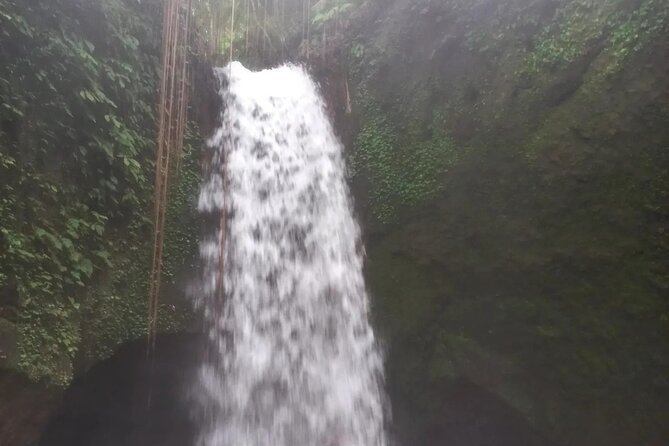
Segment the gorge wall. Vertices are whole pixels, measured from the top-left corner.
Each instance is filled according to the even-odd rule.
[[[563,444],[586,445],[662,444],[667,441],[666,416],[669,411],[669,304],[666,299],[668,282],[669,110],[669,6],[663,1],[491,1],[399,1],[370,3],[350,20],[352,29],[339,56],[347,70],[353,112],[347,116],[341,88],[335,110],[349,145],[349,167],[356,200],[367,233],[367,273],[379,326],[384,331],[389,349],[389,384],[395,400],[395,420],[408,444],[419,444],[424,426],[448,424],[454,382],[463,379],[486,389],[514,407],[545,436]]]
[[[669,3],[659,0],[371,0],[350,11],[344,28],[319,49],[316,36],[310,64],[321,83],[347,151],[350,180],[367,245],[366,277],[378,330],[387,348],[388,387],[394,401],[394,433],[407,444],[437,444],[458,425],[481,431],[479,407],[513,407],[509,423],[524,427],[507,431],[505,438],[535,444],[603,445],[668,444],[666,420],[669,409],[669,234]],[[0,203],[0,365],[28,373],[33,378],[61,385],[110,353],[123,341],[145,335],[149,222],[145,219],[150,195],[154,99],[159,36],[155,1],[109,0],[92,9],[72,0],[60,0],[22,9],[13,2],[0,0],[0,56],[15,63],[0,66],[0,183],[3,193]],[[198,231],[193,205],[198,179],[198,152],[187,155],[174,196],[166,277],[174,284],[163,308],[164,330],[185,330],[190,321],[180,283],[191,266]],[[58,397],[8,372],[0,385],[24,389],[2,403],[6,414],[40,394],[44,409],[54,407]],[[0,442],[22,430],[26,441],[36,438],[37,429],[17,418]],[[50,74],[35,70],[33,63],[55,63]],[[188,145],[197,148],[201,142],[193,126]],[[305,59],[295,45],[293,60]],[[106,27],[84,26],[80,23],[108,23]],[[79,84],[91,87],[70,95]]]

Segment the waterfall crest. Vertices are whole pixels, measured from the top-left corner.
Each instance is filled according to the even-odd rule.
[[[383,361],[369,321],[369,302],[362,275],[363,258],[358,225],[353,219],[341,145],[333,133],[315,84],[301,67],[287,66],[253,73],[238,63],[217,69],[224,106],[217,131],[208,143],[213,152],[210,170],[200,192],[199,210],[213,221],[221,221],[201,242],[201,255],[204,265],[204,287],[197,303],[204,308],[211,346],[210,358],[202,365],[197,393],[205,418],[199,443],[206,446],[386,446],[384,423],[386,409],[383,388]]]

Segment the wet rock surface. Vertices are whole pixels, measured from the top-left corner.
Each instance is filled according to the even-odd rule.
[[[146,344],[141,340],[124,346],[110,359],[96,365],[85,375],[77,379],[60,398],[57,392],[48,393],[23,380],[14,381],[13,387],[24,395],[24,411],[18,403],[12,405],[14,414],[23,413],[22,422],[6,423],[10,412],[4,411],[0,443],[15,446],[31,445],[48,446],[186,446],[196,444],[197,429],[192,416],[190,392],[204,341],[199,335],[174,335],[159,337],[153,364],[146,358]],[[392,428],[392,437],[402,446],[436,446],[456,444],[460,446],[552,446],[527,423],[521,414],[494,395],[478,386],[465,381],[446,383],[436,390],[441,396],[437,417],[419,430],[412,426],[397,425]],[[394,409],[399,413],[411,411],[411,407],[400,407],[397,400]],[[9,381],[2,386],[3,398],[11,394],[4,392]]]
[[[84,375],[76,379],[64,394],[61,404],[54,412],[38,443],[39,446],[183,446],[195,443],[195,428],[191,418],[189,398],[189,389],[193,382],[203,344],[201,337],[194,335],[159,336],[154,354],[149,359],[145,341],[138,341],[125,345],[111,358],[94,366]]]
[[[0,444],[4,445],[19,446],[33,445],[46,425],[51,414],[60,403],[61,391],[54,389],[49,389],[39,384],[31,382],[24,376],[9,370],[0,370]]]

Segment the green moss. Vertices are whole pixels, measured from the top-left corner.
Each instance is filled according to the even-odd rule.
[[[378,315],[380,324],[387,332],[387,336],[391,338],[401,337],[420,330],[428,320],[433,311],[437,296],[435,290],[436,285],[430,272],[419,266],[413,259],[393,253],[393,243],[387,241],[382,246],[374,248],[369,254],[371,260],[367,264],[366,269],[367,277],[375,297],[375,305],[374,312]]]
[[[527,56],[527,62],[531,71],[536,73],[548,69],[554,69],[566,66],[585,54],[592,44],[602,36],[605,23],[597,6],[592,6],[589,1],[575,1],[567,3],[558,13],[559,18],[546,27],[537,39],[533,49]]]
[[[642,0],[629,7],[622,2],[611,1],[607,2],[593,2],[586,0],[566,2],[557,12],[557,18],[547,25],[534,43],[533,48],[527,55],[525,60],[526,70],[535,75],[562,69],[575,62],[601,43],[606,53],[607,65],[603,73],[610,76],[622,68],[627,57],[639,51],[651,42],[665,33],[669,24],[669,6],[662,0]]]
[[[459,151],[454,141],[445,128],[445,119],[442,113],[436,111],[428,128],[428,136],[421,136],[417,130],[406,132],[402,137],[390,119],[373,100],[363,98],[363,125],[355,140],[355,150],[350,160],[350,168],[353,175],[362,172],[366,172],[371,183],[371,206],[374,217],[381,223],[387,223],[393,220],[402,207],[412,207],[424,202],[443,189],[442,179],[449,167],[458,161]]]
[[[661,0],[647,0],[641,2],[638,7],[628,14],[616,16],[615,24],[611,24],[613,29],[608,39],[609,63],[605,70],[605,75],[611,75],[622,69],[627,58],[641,50],[655,39],[662,38],[669,29],[669,5]]]

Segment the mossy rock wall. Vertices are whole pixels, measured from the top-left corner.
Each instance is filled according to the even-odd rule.
[[[547,437],[569,445],[660,444],[669,440],[666,423],[669,406],[669,42],[669,3],[660,0],[618,1],[480,0],[398,1],[368,2],[354,22],[360,25],[349,41],[347,56],[353,106],[353,143],[348,154],[352,184],[368,240],[367,273],[379,327],[389,347],[389,384],[398,406],[396,421],[415,430],[438,421],[448,399],[433,390],[443,383],[463,377],[494,392],[520,411]]]

